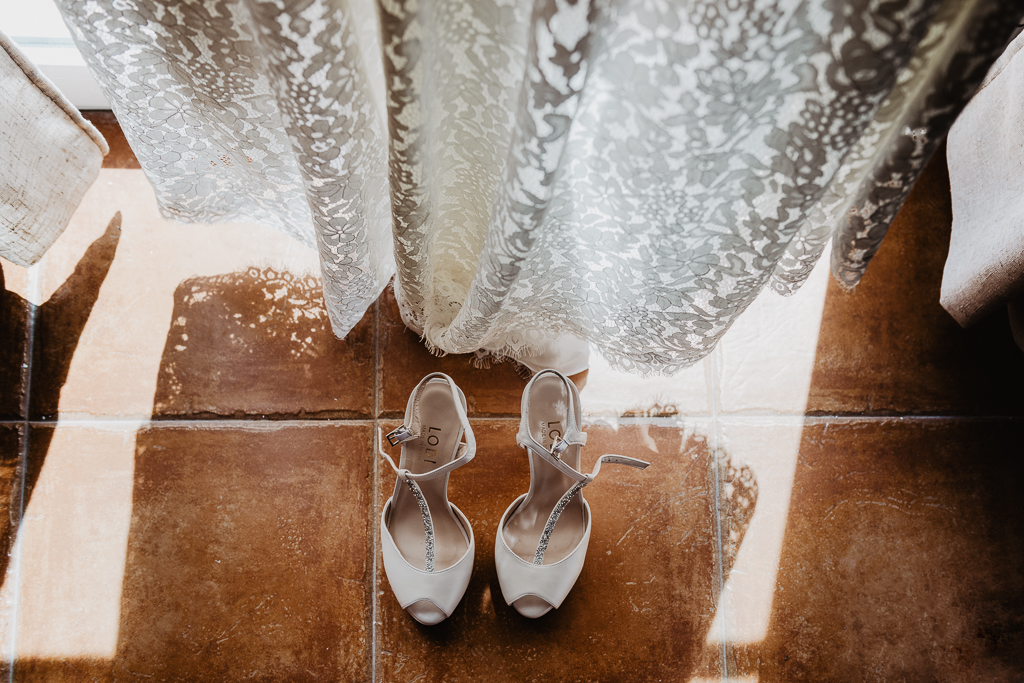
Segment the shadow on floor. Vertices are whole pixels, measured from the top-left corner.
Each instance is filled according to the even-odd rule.
[[[279,681],[368,680],[371,631],[372,528],[369,520],[371,427],[309,419],[301,426],[272,421],[239,420],[202,427],[155,421],[135,434],[132,504],[121,596],[116,655],[111,659],[18,659],[18,680],[60,681],[95,680]],[[222,406],[247,405],[256,413],[264,406],[295,406],[286,417],[310,417],[300,407],[322,390],[320,406],[349,390],[362,397],[365,387],[337,389],[338,372],[364,371],[354,384],[368,383],[373,362],[352,361],[352,349],[372,343],[372,313],[348,342],[338,342],[330,331],[317,280],[274,270],[252,268],[240,273],[184,281],[176,290],[172,318],[158,376],[153,416],[223,417]],[[45,319],[44,331],[59,335],[67,321]],[[45,457],[34,457],[28,481],[35,482]],[[53,356],[70,360],[72,345]],[[336,408],[328,414],[349,415],[354,412]],[[58,382],[48,376],[46,387]]]
[[[30,416],[49,418],[56,417],[61,389],[66,381],[74,353],[114,258],[121,234],[121,215],[117,212],[102,235],[93,242],[79,261],[74,271],[44,304],[37,307],[3,286],[3,275],[0,273],[0,339],[4,340],[0,368],[0,381],[6,387],[22,387],[17,391],[3,391],[0,410],[5,415],[19,419],[23,412],[28,371],[26,347],[28,322],[34,315],[36,341],[45,337],[51,342],[45,345],[34,343],[35,356],[32,364]],[[0,491],[0,501],[6,503],[6,511],[0,513],[0,518],[7,521],[0,531],[0,576],[5,576],[21,512],[28,505],[47,452],[52,430],[41,430],[36,437],[43,440],[32,445],[35,456],[27,465],[24,477],[24,488],[19,499],[20,477],[16,464],[21,460],[21,448],[5,450],[0,475],[4,490]]]
[[[490,559],[497,520],[512,494],[524,490],[529,474],[507,421],[480,421],[479,441],[489,454],[452,482],[453,497],[477,524],[478,570],[460,609],[441,628],[419,628],[396,605],[380,575],[376,636],[369,607],[374,554],[371,528],[385,484],[373,496],[370,425],[323,422],[300,427],[252,422],[202,428],[155,424],[137,434],[133,506],[115,660],[21,660],[19,680],[368,680],[370,641],[377,637],[381,680],[687,680],[720,676],[718,652],[706,645],[717,599],[716,536],[720,533],[728,561],[745,541],[765,485],[756,471],[718,453],[724,500],[715,501],[715,457],[706,441],[671,427],[599,429],[602,448],[655,459],[649,472],[604,478],[586,493],[599,517],[585,574],[564,607],[547,619],[528,623],[503,604]],[[1024,673],[1024,563],[1020,418],[1024,365],[1001,318],[975,330],[960,331],[937,305],[943,255],[936,245],[949,218],[942,173],[932,168],[912,195],[856,294],[829,289],[807,411],[852,414],[855,420],[806,420],[792,483],[767,635],[759,643],[726,643],[726,665],[732,676],[762,681],[1019,681]],[[333,370],[316,335],[328,334],[307,285],[276,272],[257,271],[186,282],[178,289],[153,410],[212,415],[250,389],[257,398],[274,384],[300,386]],[[250,369],[217,372],[234,364],[273,368],[264,376]],[[728,510],[725,529],[716,530],[716,506]],[[929,416],[900,418],[919,409]]]
[[[116,650],[112,661],[19,659],[18,680],[358,681],[370,679],[373,628],[373,523],[380,508],[373,491],[371,425],[308,420],[302,425],[247,420],[209,424],[156,422],[136,433],[132,503]],[[715,673],[721,664],[705,647],[721,575],[716,565],[715,459],[705,439],[675,427],[635,426],[601,431],[599,448],[655,459],[652,475],[610,470],[587,494],[597,519],[589,560],[577,588],[559,611],[540,621],[525,621],[502,601],[492,561],[495,525],[506,504],[528,484],[529,472],[505,420],[480,421],[481,458],[452,484],[453,497],[475,523],[478,566],[464,602],[450,620],[433,629],[419,628],[394,604],[381,575],[377,632],[380,679],[444,680],[445,676],[492,681],[519,681],[535,676],[555,680],[630,680],[629,670],[651,679]],[[338,389],[338,343],[330,334],[315,283],[272,270],[250,269],[242,273],[188,280],[178,287],[154,399],[154,418],[177,414],[212,417],[245,398],[253,407],[266,397],[308,396],[311,382]],[[722,457],[718,466],[730,473],[731,527],[725,530],[732,543],[741,544],[758,498],[754,474]]]
[[[809,421],[803,429],[767,635],[762,643],[730,646],[729,673],[765,683],[807,681],[980,681],[1020,683],[1024,676],[1024,508],[1020,504],[1023,479],[1024,354],[1014,346],[1005,311],[968,330],[961,329],[938,303],[952,217],[944,154],[939,153],[920,178],[857,291],[849,294],[829,282],[807,408],[810,413],[875,412],[876,418],[843,422]],[[909,412],[934,416],[921,419],[896,417]]]
[[[370,576],[372,566],[369,519],[369,426],[337,430],[327,423],[282,428],[249,421],[206,429],[155,426],[137,433],[133,501],[115,670],[194,681],[299,681],[364,679],[368,673]],[[339,369],[352,370],[347,351],[372,340],[372,319],[342,343],[331,332],[317,278],[252,267],[244,272],[186,280],[176,288],[172,321],[160,366],[154,402],[154,418],[182,415],[194,418],[232,414],[231,407],[246,406],[246,413],[293,417],[353,416],[356,411],[337,407]],[[315,410],[317,402],[334,410]]]
[[[244,272],[214,277],[193,278],[180,284],[175,293],[171,326],[161,361],[153,412],[154,417],[214,417],[224,414],[221,406],[239,403],[239,396],[247,396],[243,403],[253,404],[261,400],[273,401],[281,391],[297,391],[314,374],[308,363],[321,355],[329,335],[319,284],[314,277],[297,278],[288,273],[253,268]]]
[[[342,342],[337,340],[330,328],[318,278],[311,276],[302,277],[269,268],[249,268],[243,272],[185,280],[175,290],[172,320],[160,366],[152,417],[193,419],[252,416],[262,418],[287,419],[372,417],[373,309]]]

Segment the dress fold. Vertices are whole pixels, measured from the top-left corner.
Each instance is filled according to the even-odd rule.
[[[765,286],[785,295],[798,289],[831,239],[833,272],[846,287],[856,284],[914,181],[999,52],[1024,9],[1009,0],[917,0],[851,3],[805,0],[57,0],[63,14],[111,104],[167,215],[186,221],[255,221],[275,226],[320,249],[325,298],[335,333],[343,337],[392,277],[403,320],[433,351],[507,358],[541,358],[560,340],[582,340],[618,368],[642,374],[674,372],[703,358]]]

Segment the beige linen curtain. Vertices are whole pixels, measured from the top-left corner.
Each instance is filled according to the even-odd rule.
[[[105,140],[32,64],[9,38],[0,31],[0,256],[25,267],[35,264],[63,232],[85,193],[98,175],[103,157],[109,150]]]
[[[1024,51],[1024,33],[1017,37],[990,71],[977,95],[972,99],[950,131],[947,151],[952,197],[953,221],[950,248],[944,271],[941,294],[942,305],[961,325],[968,326],[1009,303],[1018,344],[1024,349],[1024,327],[1021,323],[1024,306]]]

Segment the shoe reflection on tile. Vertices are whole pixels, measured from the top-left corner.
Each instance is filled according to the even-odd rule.
[[[381,680],[617,680],[628,673],[630,680],[686,680],[691,675],[715,675],[721,670],[718,652],[706,649],[705,641],[715,610],[717,587],[714,463],[707,442],[709,420],[697,420],[682,427],[591,425],[583,459],[586,470],[596,455],[612,452],[653,461],[644,473],[621,467],[585,489],[594,515],[593,533],[582,575],[562,606],[537,620],[525,619],[503,601],[493,561],[496,525],[507,504],[529,487],[528,459],[515,443],[516,422],[509,420],[477,420],[474,425],[480,456],[450,481],[450,499],[471,518],[477,540],[477,562],[469,589],[453,615],[438,626],[422,627],[407,616],[387,589],[383,572],[378,570],[378,671]],[[378,510],[392,489],[394,477],[386,466],[378,465]],[[745,505],[752,510],[756,497],[746,492]]]

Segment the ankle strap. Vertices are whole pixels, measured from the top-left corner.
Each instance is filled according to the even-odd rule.
[[[629,466],[641,470],[645,470],[651,463],[638,459],[620,455],[612,454],[606,454],[597,459],[594,467],[590,473],[585,475],[586,479],[584,485],[588,484],[596,478],[601,468],[602,463],[608,463]]]
[[[380,454],[403,481],[427,481],[441,477],[466,464],[475,457],[476,441],[468,419],[461,391],[450,377],[443,373],[436,372],[426,375],[413,390],[410,396],[406,416],[406,422],[382,438],[382,431],[378,426],[378,450]],[[466,441],[459,443],[456,456],[453,460],[429,472],[414,474],[408,470],[397,466],[392,459],[383,449],[384,437],[392,447],[420,437],[421,425],[417,399],[423,387],[432,379],[444,379],[449,385]]]
[[[529,382],[524,390],[521,406],[521,420],[516,439],[519,446],[538,455],[560,472],[577,482],[585,485],[594,480],[604,462],[625,465],[644,470],[650,463],[630,457],[612,454],[601,456],[590,474],[583,474],[565,463],[560,456],[569,446],[584,446],[587,442],[587,434],[579,428],[581,420],[580,396],[575,384],[560,372],[548,368],[536,374]],[[534,384],[538,378],[549,374],[558,377],[567,388],[568,399],[567,424],[562,437],[556,438],[550,450],[544,448],[533,436],[530,430],[529,409],[529,397]]]
[[[517,445],[537,455],[560,472],[576,482],[560,499],[551,512],[545,526],[535,553],[534,564],[542,564],[550,537],[561,514],[572,498],[597,477],[603,463],[624,465],[643,470],[649,466],[648,462],[622,455],[608,454],[599,457],[590,474],[583,474],[563,461],[560,455],[570,446],[585,446],[588,437],[580,428],[582,418],[579,393],[574,383],[561,373],[554,370],[548,369],[537,373],[530,381],[524,390],[521,407],[521,419],[517,437]],[[553,375],[559,378],[566,387],[568,398],[567,423],[563,436],[554,440],[550,450],[544,448],[533,436],[530,430],[529,407],[531,391],[535,382],[544,375]]]
[[[524,389],[521,405],[521,420],[516,439],[519,446],[534,452],[562,473],[577,481],[582,481],[585,476],[563,462],[559,456],[570,446],[585,446],[588,437],[579,427],[581,420],[580,397],[575,384],[560,372],[550,369],[537,372]],[[568,400],[567,423],[562,436],[555,439],[550,450],[545,449],[533,436],[530,430],[529,405],[531,393],[534,383],[544,375],[553,375],[560,379],[567,389]]]

